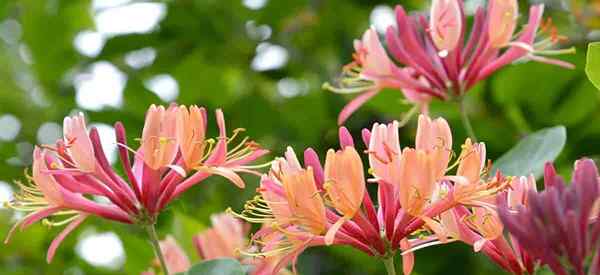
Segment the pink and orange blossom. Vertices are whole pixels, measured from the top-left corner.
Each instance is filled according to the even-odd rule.
[[[362,162],[348,131],[342,127],[339,132],[341,149],[328,151],[323,169],[316,153],[310,148],[304,152],[304,166],[300,162],[292,149],[288,148],[284,158],[278,158],[274,161],[270,172],[262,177],[257,197],[247,202],[243,211],[235,215],[250,222],[263,224],[262,228],[254,235],[253,242],[260,250],[252,255],[279,256],[279,262],[274,271],[295,260],[307,247],[329,245],[349,245],[369,255],[383,259],[390,267],[389,260],[398,251],[403,251],[403,269],[406,274],[410,273],[414,264],[413,247],[420,245],[423,239],[422,234],[429,232],[432,236],[444,236],[444,224],[440,217],[455,207],[477,206],[484,207],[495,194],[509,185],[500,178],[493,178],[488,181],[481,165],[473,165],[474,161],[468,157],[472,154],[485,158],[483,145],[472,145],[468,139],[462,149],[474,151],[469,153],[463,151],[456,164],[449,166],[452,140],[450,129],[445,120],[441,119],[432,120],[425,116],[420,116],[417,134],[417,148],[401,148],[398,138],[398,122],[387,125],[374,124],[372,131],[364,129],[362,134],[371,167],[372,178],[365,180]],[[373,202],[366,189],[366,182],[373,182],[378,184],[377,203]],[[473,220],[473,226],[491,230],[483,215],[483,219]],[[446,175],[447,171],[456,166],[462,166],[461,175]],[[476,172],[478,178],[468,178]],[[460,190],[460,196],[455,195]]]
[[[226,257],[239,260],[244,264],[252,266],[249,272],[252,275],[272,275],[271,271],[277,263],[278,259],[274,257],[267,258],[263,257],[257,257],[250,252],[255,248],[248,246],[248,235],[250,228],[250,224],[245,223],[229,214],[225,213],[220,213],[211,215],[211,219],[212,227],[205,230],[194,236],[193,240],[199,256],[204,260],[209,260]],[[278,274],[282,275],[290,273],[283,268]]]
[[[115,123],[116,141],[125,177],[120,176],[109,163],[101,145],[100,137],[95,127],[88,131],[82,114],[64,119],[64,138],[57,141],[55,145],[43,145],[34,149],[32,174],[27,183],[19,183],[21,190],[7,206],[29,213],[13,227],[6,241],[16,228],[23,229],[40,220],[51,226],[68,225],[55,239],[49,247],[47,259],[49,263],[61,241],[89,216],[93,215],[120,222],[137,224],[144,227],[153,226],[159,214],[166,205],[189,188],[214,174],[224,176],[242,188],[244,184],[237,172],[257,173],[248,164],[268,152],[245,139],[233,149],[227,148],[233,139],[226,136],[225,124],[222,112],[217,110],[217,124],[220,131],[216,146],[213,139],[206,139],[206,113],[203,108],[172,105],[168,108],[152,105],[148,110],[139,149],[133,150],[127,144],[124,126],[119,122]],[[91,199],[90,195],[106,198],[109,203],[99,203]],[[133,152],[133,166],[129,154]]]
[[[413,250],[417,250],[426,247],[456,241],[460,241],[473,246],[474,251],[483,253],[501,268],[513,274],[533,274],[537,262],[522,248],[517,240],[511,235],[505,237],[503,233],[504,227],[496,210],[496,196],[490,193],[480,198],[480,202],[475,204],[466,204],[460,205],[436,217],[433,221],[436,225],[431,227],[434,234],[416,241]],[[528,195],[536,192],[535,181],[534,177],[514,177],[503,179],[501,175],[496,175],[496,181],[506,182],[508,188],[498,196],[498,199],[509,205],[512,210],[528,205]]]
[[[519,32],[515,32],[518,18],[518,4],[516,0],[489,0],[487,7],[479,7],[476,11],[470,33],[467,33],[467,21],[462,0],[433,0],[428,18],[420,14],[408,15],[401,5],[396,7],[396,16],[397,26],[389,26],[385,34],[387,52],[384,48],[375,30],[371,28],[365,31],[362,39],[354,42],[354,61],[344,67],[341,78],[335,85],[324,83],[324,88],[339,93],[355,93],[360,94],[347,104],[339,114],[338,121],[340,125],[362,105],[385,88],[400,90],[408,101],[421,109],[421,113],[427,114],[429,102],[433,99],[448,100],[462,97],[475,85],[503,67],[520,60],[531,60],[570,68],[574,66],[563,61],[546,57],[546,56],[573,52],[573,49],[557,50],[552,49],[563,37],[556,34],[555,28],[543,26],[538,30],[542,21],[544,5],[535,5],[530,8],[528,22]],[[549,34],[549,38],[536,39],[537,35]]]

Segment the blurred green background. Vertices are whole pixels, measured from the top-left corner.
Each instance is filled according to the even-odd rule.
[[[229,129],[244,127],[248,134],[277,156],[290,144],[299,152],[310,145],[320,152],[337,145],[336,116],[349,98],[321,90],[321,84],[336,77],[342,66],[351,60],[352,41],[371,25],[379,29],[393,23],[393,5],[402,4],[409,10],[426,9],[429,1],[321,0],[188,0],[155,2],[122,0],[1,0],[0,10],[0,201],[8,200],[13,189],[12,181],[23,177],[24,169],[30,164],[33,144],[51,143],[60,136],[63,116],[83,111],[92,125],[98,126],[110,152],[114,147],[111,124],[119,120],[124,123],[132,140],[141,134],[144,113],[148,105],[172,102],[203,105],[211,109],[224,108]],[[587,80],[583,71],[586,43],[600,38],[598,1],[538,0],[530,2],[520,1],[522,12],[532,3],[547,2],[547,16],[551,16],[561,32],[571,38],[567,46],[576,45],[578,53],[564,58],[578,65],[573,71],[543,64],[529,63],[509,66],[475,88],[468,94],[468,108],[478,137],[487,144],[489,158],[495,159],[528,133],[545,127],[562,124],[568,128],[567,146],[557,161],[558,170],[567,175],[573,160],[583,156],[598,157],[600,153],[600,94]],[[152,262],[152,251],[139,230],[92,217],[64,242],[52,264],[45,264],[46,248],[58,231],[39,224],[15,235],[11,243],[0,248],[0,274],[138,274]],[[209,215],[231,206],[240,210],[244,200],[251,198],[257,183],[257,178],[247,177],[248,187],[242,191],[214,176],[184,195],[161,215],[159,234],[172,233],[196,261],[190,238],[207,225]],[[465,245],[457,243],[418,251],[415,274],[503,274],[494,265]],[[383,274],[383,264],[352,249],[335,247],[311,249],[301,256],[299,266],[300,274]],[[383,122],[398,119],[409,109],[398,91],[384,91],[346,122],[352,133],[358,137],[361,129],[377,121]],[[431,108],[432,116],[445,116],[453,127],[456,149],[465,136],[455,104],[435,102]],[[19,214],[0,207],[0,236],[4,236]],[[415,126],[414,120],[401,130],[401,142],[406,145],[413,145]],[[465,2],[468,12],[486,1],[470,0]]]

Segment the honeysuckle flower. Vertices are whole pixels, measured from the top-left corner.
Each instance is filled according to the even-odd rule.
[[[457,0],[434,0],[431,5],[429,25],[429,29],[434,44],[439,51],[447,53],[454,50],[457,47],[462,34],[463,14],[462,16],[461,3]]]
[[[125,130],[120,122],[115,123],[116,141],[125,178],[121,177],[111,166],[103,150],[97,128],[87,129],[83,115],[64,118],[64,137],[58,140],[55,145],[43,145],[34,149],[32,177],[28,177],[27,183],[19,183],[21,190],[7,206],[30,213],[14,226],[6,241],[16,228],[23,229],[40,220],[51,226],[60,226],[68,224],[50,245],[47,260],[50,262],[58,246],[67,235],[91,215],[97,216],[119,222],[136,224],[143,227],[152,226],[166,205],[189,188],[214,174],[225,176],[240,187],[244,185],[237,172],[257,173],[248,164],[267,152],[246,139],[232,149],[227,148],[234,138],[227,138],[222,111],[217,110],[217,123],[219,130],[218,142],[205,138],[206,116],[203,108],[172,105],[167,108],[152,105],[148,110],[139,148],[135,150],[127,146]],[[107,203],[97,203],[91,196],[106,199]],[[133,152],[133,166],[129,153]]]
[[[576,274],[580,275],[589,274],[598,274],[600,270],[600,257],[598,253],[600,246],[598,242],[600,235],[600,225],[598,221],[598,213],[594,209],[598,202],[600,182],[596,165],[592,160],[586,158],[576,161],[571,183],[567,187],[561,177],[557,175],[551,164],[547,164],[544,176],[545,189],[538,193],[530,190],[527,198],[528,204],[514,207],[508,202],[499,199],[498,206],[500,217],[506,228],[518,242],[523,250],[534,259],[548,266],[557,275]]]
[[[421,109],[421,113],[427,114],[429,102],[433,99],[448,100],[462,97],[476,84],[485,79],[501,68],[517,61],[530,60],[571,68],[574,66],[563,61],[546,57],[546,56],[573,52],[573,48],[562,50],[552,49],[566,37],[558,35],[555,28],[549,25],[541,25],[544,5],[535,5],[530,8],[528,22],[520,31],[516,32],[519,12],[517,0],[489,0],[487,7],[479,7],[476,11],[470,33],[468,33],[463,0],[433,0],[428,18],[422,14],[408,15],[401,5],[396,7],[397,26],[389,26],[385,34],[387,53],[380,41],[377,32],[371,28],[367,30],[360,41],[355,41],[354,61],[344,67],[341,79],[335,85],[325,84],[324,88],[340,93],[360,93],[339,114],[338,123],[342,124],[354,111],[384,88],[401,90],[408,101]],[[544,34],[549,38],[536,38]]]
[[[186,167],[191,168],[198,166],[206,157],[206,146],[208,145],[206,141],[207,116],[205,108],[194,106],[190,106],[189,109],[184,106],[180,106],[177,110],[177,115],[176,119],[177,127],[176,139],[180,146],[183,161]]]
[[[334,224],[325,237],[325,241],[328,245],[332,244],[336,233],[346,220],[351,219],[359,210],[366,191],[363,167],[360,156],[352,146],[348,146],[339,151],[329,150],[327,153],[324,172],[325,182],[323,186],[326,191],[327,197],[333,206],[343,217]]]
[[[160,247],[162,252],[165,257],[169,271],[174,273],[187,271],[191,265],[189,260],[183,249],[179,245],[175,239],[171,236],[167,236],[164,240],[160,242]]]
[[[172,236],[168,235],[165,239],[160,241],[159,245],[168,267],[169,272],[178,273],[187,271],[191,266],[189,259],[185,252],[177,242]],[[155,275],[155,271],[151,268],[150,270],[140,273],[143,275]],[[159,266],[158,259],[154,259],[153,266]]]
[[[434,218],[432,229],[436,234],[424,237],[414,242],[412,251],[431,246],[455,241],[459,241],[473,246],[474,251],[483,253],[500,267],[513,274],[521,274],[525,273],[532,274],[537,263],[521,246],[517,240],[510,234],[506,238],[503,234],[504,227],[496,210],[493,197],[487,197],[488,202],[484,206],[478,205],[460,205]],[[506,179],[508,187],[505,192],[498,195],[498,199],[509,206],[511,210],[528,205],[528,197],[531,192],[535,193],[535,178],[531,177],[514,177]]]
[[[308,247],[328,245],[348,245],[367,254],[388,261],[397,251],[403,251],[403,272],[410,273],[414,264],[413,250],[424,244],[423,240],[433,240],[436,236],[448,235],[440,216],[455,207],[488,206],[491,197],[508,186],[500,179],[487,179],[479,159],[476,168],[479,174],[476,180],[469,179],[473,160],[467,158],[471,154],[463,153],[457,162],[449,167],[452,150],[451,131],[445,120],[420,116],[419,121],[416,148],[401,148],[398,138],[398,122],[374,125],[372,131],[362,130],[362,136],[367,150],[372,178],[365,179],[361,160],[349,131],[342,127],[339,131],[341,150],[328,150],[323,169],[316,153],[310,148],[304,152],[304,164],[300,163],[292,148],[288,148],[283,158],[278,158],[273,162],[270,172],[262,176],[257,196],[246,204],[241,214],[230,212],[244,220],[264,225],[251,239],[259,250],[252,253],[267,257],[280,256],[279,263],[273,271],[294,261]],[[497,237],[498,230],[488,224],[486,214],[478,212],[471,224],[473,228],[485,230],[488,238]],[[468,140],[463,148],[469,148],[476,156],[486,158],[482,143],[475,146]],[[366,182],[378,183],[377,204],[373,202],[366,190]],[[464,162],[462,170],[470,173],[463,175],[445,175],[451,167],[461,166],[460,162]],[[460,198],[454,194],[460,185],[475,185],[477,188],[462,188]]]
[[[226,257],[238,259],[244,264],[252,266],[250,273],[252,275],[272,275],[271,271],[277,262],[277,258],[254,257],[250,251],[246,256],[245,250],[251,251],[253,248],[248,246],[248,241],[247,237],[250,228],[250,224],[245,223],[229,214],[225,213],[211,215],[212,227],[205,230],[194,236],[193,240],[199,256],[204,260],[208,260]],[[290,273],[283,268],[278,274],[282,275]]]
[[[205,230],[193,237],[195,246],[202,259],[207,260],[225,257],[235,258],[239,255],[238,251],[242,249],[246,246],[247,240],[246,240],[249,230],[249,225],[230,215],[225,213],[215,214],[210,216],[212,227]]]

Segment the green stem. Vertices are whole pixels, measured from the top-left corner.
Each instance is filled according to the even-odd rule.
[[[396,275],[395,265],[394,262],[394,257],[392,256],[390,256],[382,259],[384,264],[388,275]]]
[[[461,119],[467,133],[472,140],[473,142],[477,142],[477,138],[471,124],[470,120],[466,111],[465,101],[464,97],[459,100],[460,111],[461,115]]]
[[[167,267],[163,254],[160,248],[159,241],[155,228],[154,224],[150,224],[145,226],[144,227],[152,244],[154,250],[156,255],[160,262],[160,264],[165,275],[169,275],[170,274]]]

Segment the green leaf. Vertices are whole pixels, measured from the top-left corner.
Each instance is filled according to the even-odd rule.
[[[246,274],[245,269],[237,260],[229,258],[222,258],[218,259],[204,261],[191,267],[188,271],[184,273],[180,273],[180,275],[242,275]]]
[[[550,128],[546,128],[529,135],[522,140],[515,146],[496,161],[492,169],[493,175],[498,170],[507,175],[520,176],[525,176],[532,174],[537,177],[542,175],[544,164],[549,161],[553,161],[559,154],[562,150],[566,142],[566,130],[564,126],[557,126]]]
[[[600,89],[600,42],[596,42],[592,43],[589,43],[588,48],[587,54],[587,58],[585,70],[587,75],[589,79],[594,85],[598,89]]]

